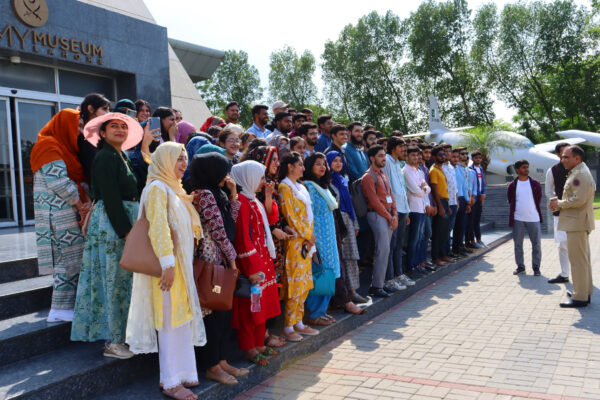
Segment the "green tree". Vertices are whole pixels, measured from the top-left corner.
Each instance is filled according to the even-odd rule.
[[[248,54],[243,51],[230,50],[225,52],[224,59],[211,78],[196,85],[203,98],[212,114],[224,117],[223,113],[225,105],[229,102],[234,101],[238,102],[240,109],[240,123],[245,126],[250,126],[252,122],[251,107],[253,103],[262,97],[262,89],[260,86],[260,80],[259,73],[256,67],[248,63]]]
[[[600,76],[597,37],[593,34],[595,21],[585,7],[577,7],[572,0],[555,0],[551,2],[542,2],[507,4],[499,14],[494,4],[487,4],[478,11],[474,21],[476,41],[473,53],[488,84],[494,87],[499,97],[518,110],[517,120],[532,140],[536,139],[555,140],[554,132],[561,129],[576,128],[592,130],[598,128],[600,105],[597,95],[600,85]],[[538,132],[532,131],[531,122],[535,123]]]
[[[476,150],[481,152],[483,157],[482,164],[484,171],[486,171],[490,161],[490,157],[489,155],[493,149],[501,147],[508,149],[512,148],[511,142],[502,135],[501,130],[506,127],[506,124],[498,123],[494,123],[491,125],[481,125],[461,134],[462,138],[459,145],[467,148],[469,152]]]
[[[407,48],[407,25],[390,11],[383,15],[373,12],[361,18],[355,26],[346,25],[336,41],[328,41],[325,45],[325,50],[322,56],[323,79],[325,84],[324,94],[330,106],[339,114],[350,120],[360,120],[366,123],[372,123],[382,130],[388,132],[395,129],[400,129],[406,132],[416,128],[417,123],[422,122],[416,117],[414,95],[414,75],[411,66],[405,62]]]
[[[295,107],[300,108],[313,103],[318,103],[317,90],[316,86],[313,81],[313,76],[316,69],[316,64],[314,56],[309,50],[305,50],[301,56],[298,56],[295,50],[291,47],[286,45],[283,49],[271,53],[270,60],[269,87],[269,93],[272,100],[281,99]]]
[[[490,95],[491,91],[477,73],[476,66],[470,55],[472,43],[472,25],[467,0],[449,0],[442,2],[429,0],[422,3],[410,18],[410,32],[408,39],[410,46],[410,55],[418,78],[422,81],[433,81],[435,92],[449,120],[456,124],[465,125],[491,124],[494,118],[492,108],[493,102]]]

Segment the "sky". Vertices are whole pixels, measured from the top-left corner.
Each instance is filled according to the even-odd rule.
[[[264,1],[233,0],[209,1],[169,0],[167,8],[165,0],[144,0],[158,24],[168,28],[168,37],[220,50],[243,50],[249,54],[249,63],[259,68],[262,88],[268,88],[269,59],[270,53],[290,44],[300,55],[306,48],[312,52],[318,64],[326,42],[330,40],[336,40],[343,27],[349,24],[356,24],[359,18],[373,11],[382,14],[390,10],[400,17],[405,18],[418,8],[421,1],[411,0],[377,0],[355,1],[307,0],[295,3],[268,0]],[[510,121],[515,111],[505,106],[502,102],[496,101],[494,109],[498,118]],[[470,9],[475,10],[489,1],[485,0],[469,0]],[[321,78],[321,71],[318,67],[315,76],[315,82],[320,91],[323,85]],[[510,1],[495,0],[499,9]]]

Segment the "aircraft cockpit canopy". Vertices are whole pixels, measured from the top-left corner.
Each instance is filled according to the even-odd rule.
[[[504,139],[510,143],[512,148],[531,148],[535,147],[532,141],[526,137],[509,131],[502,131],[501,133],[504,137]]]

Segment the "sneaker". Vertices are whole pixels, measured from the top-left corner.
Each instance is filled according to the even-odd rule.
[[[489,248],[484,242],[480,241],[479,240],[476,244],[481,247],[478,248]]]
[[[533,268],[534,276],[541,276],[541,272],[540,272],[539,268],[535,268],[534,270]]]
[[[120,359],[129,359],[135,355],[123,344],[106,343],[104,349],[103,356],[108,357]]]
[[[483,243],[481,242],[478,242],[474,243],[473,247],[479,249],[483,249],[485,247]]]
[[[311,336],[315,336],[319,334],[319,331],[307,325],[305,325],[304,328],[300,328],[296,326],[294,326],[294,331],[302,335]]]
[[[71,322],[73,318],[74,311],[73,310],[51,309],[50,310],[47,318],[47,322],[51,323],[62,322]]]
[[[518,267],[514,272],[513,270],[513,275],[516,275],[525,274],[525,268],[521,267]]]
[[[356,292],[355,293],[351,295],[351,300],[356,304],[364,304],[368,302],[368,299],[365,298]]]
[[[564,277],[560,274],[556,277],[548,280],[548,283],[552,284],[561,283],[568,283],[569,281],[569,277]]]
[[[388,281],[386,281],[383,288],[386,292],[390,293],[394,293],[400,290],[396,285],[394,281],[390,280]]]
[[[394,280],[393,283],[398,290],[404,290],[408,287],[407,286],[396,280]]]
[[[398,281],[402,284],[406,286],[414,286],[416,283],[407,276],[403,274],[398,277]]]

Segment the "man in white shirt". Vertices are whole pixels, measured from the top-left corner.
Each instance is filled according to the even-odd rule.
[[[446,254],[453,258],[457,258],[457,254],[451,254],[451,244],[450,233],[454,228],[455,223],[458,210],[458,191],[455,166],[458,161],[458,153],[452,153],[452,146],[448,144],[444,144],[443,147],[446,153],[446,161],[443,165],[442,168],[447,180],[449,197],[448,203],[450,209],[448,238],[446,247]],[[451,163],[452,156],[454,159]]]
[[[410,213],[409,214],[410,221],[407,245],[407,265],[406,272],[419,271],[420,265],[426,261],[422,256],[422,247],[428,238],[425,237],[425,228],[426,206],[429,206],[429,194],[431,190],[427,183],[423,174],[419,167],[419,154],[421,150],[417,147],[410,146],[407,150],[407,163],[403,169],[406,186],[406,191]]]
[[[554,240],[558,244],[559,260],[561,268],[561,272],[554,278],[549,279],[548,282],[552,284],[569,282],[570,270],[570,266],[567,243],[567,235],[565,231],[558,230],[559,215],[560,211],[553,212],[554,228]],[[560,161],[549,169],[546,174],[545,189],[545,194],[548,199],[557,198],[562,200],[563,191],[569,171],[565,169]],[[560,158],[563,150],[570,145],[564,141],[556,145],[555,150],[558,157]]]
[[[543,220],[540,207],[542,196],[542,191],[541,184],[536,180],[529,176],[529,163],[525,160],[519,160],[514,165],[516,171],[518,176],[508,187],[507,192],[507,196],[510,207],[509,226],[513,227],[513,234],[515,258],[517,268],[513,273],[514,275],[525,274],[525,269],[523,251],[523,242],[526,231],[532,244],[532,267],[535,276],[540,276],[541,252],[541,223]]]

